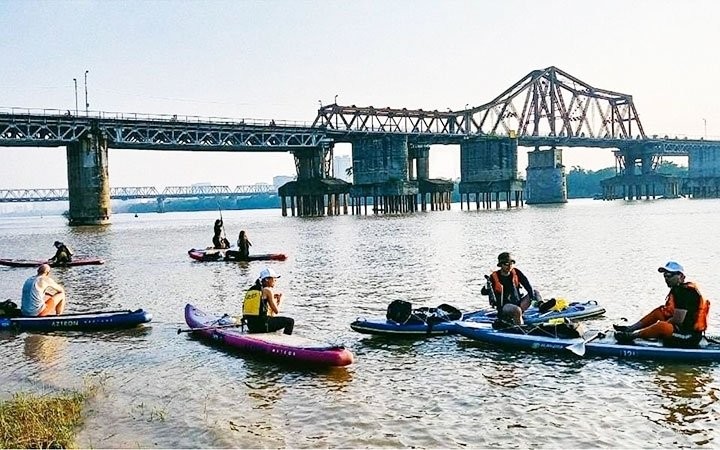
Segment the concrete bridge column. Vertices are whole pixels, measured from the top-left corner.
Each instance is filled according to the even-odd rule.
[[[410,173],[410,179],[425,180],[429,180],[429,155],[430,147],[426,145],[420,145],[414,144],[409,147],[409,157],[411,161],[414,160],[416,168],[416,173]]]
[[[522,205],[522,192],[525,186],[525,182],[517,177],[517,140],[508,138],[480,138],[470,139],[462,143],[460,147],[461,159],[461,181],[459,187],[460,196],[474,194],[479,209],[481,203],[477,200],[482,199],[482,205],[488,209],[492,207],[492,193],[496,194],[498,207],[501,193],[512,196],[519,191],[521,195],[515,195],[517,208]]]
[[[546,150],[541,150],[536,147],[534,151],[528,153],[527,183],[526,187],[527,193],[527,204],[567,203],[567,193],[565,167],[562,163],[562,150],[554,148]]]
[[[76,142],[69,145],[66,150],[67,160],[69,200],[69,225],[90,225],[107,224],[111,213],[110,206],[110,193],[108,167],[108,151],[106,138],[99,133],[92,132],[87,136]]]
[[[364,200],[366,214],[367,210],[368,199],[373,198],[373,212],[400,213],[404,211],[403,203],[406,196],[417,195],[418,191],[417,183],[409,180],[409,154],[407,138],[403,136],[390,135],[379,137],[366,137],[357,139],[352,142],[353,174],[353,185],[350,191],[352,197],[358,199],[361,204]]]

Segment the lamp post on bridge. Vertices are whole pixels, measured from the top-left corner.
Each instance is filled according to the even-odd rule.
[[[703,119],[704,125],[704,136],[706,140],[707,138],[707,121],[704,117]]]
[[[75,78],[73,78],[74,83],[75,99],[75,114],[77,117],[78,113],[78,100],[77,83],[77,79]]]
[[[334,99],[334,104],[337,105],[337,102],[338,94],[335,94]]]
[[[87,81],[87,76],[89,72],[89,70],[86,70],[84,75],[85,77],[85,101],[86,111],[86,115],[88,115],[89,104],[88,101]]]

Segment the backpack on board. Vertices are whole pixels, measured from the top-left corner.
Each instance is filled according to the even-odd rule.
[[[388,306],[386,316],[387,319],[402,325],[408,322],[412,314],[412,303],[406,301],[400,300],[393,300]]]

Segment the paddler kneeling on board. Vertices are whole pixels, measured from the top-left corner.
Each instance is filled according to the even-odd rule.
[[[60,315],[64,311],[65,303],[65,293],[64,288],[50,277],[50,266],[46,264],[42,264],[37,270],[37,275],[29,277],[25,282],[22,289],[21,310],[22,316],[29,317],[39,317],[53,315]]]
[[[59,241],[55,241],[54,246],[56,249],[56,254],[47,262],[57,264],[66,264],[72,261],[72,257],[73,253],[68,246],[63,243]]]
[[[243,320],[247,326],[250,333],[261,333],[274,332],[284,328],[284,334],[291,335],[294,327],[294,319],[287,317],[277,316],[282,299],[282,293],[273,292],[276,280],[280,276],[271,268],[266,268],[261,271],[259,276],[255,283],[246,293],[243,303]]]

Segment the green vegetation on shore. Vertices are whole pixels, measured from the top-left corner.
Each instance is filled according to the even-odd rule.
[[[70,448],[75,446],[75,431],[83,422],[83,409],[85,402],[94,391],[94,388],[87,388],[82,391],[66,391],[56,394],[48,394],[42,395],[22,392],[14,394],[11,399],[0,402],[0,448]]]

